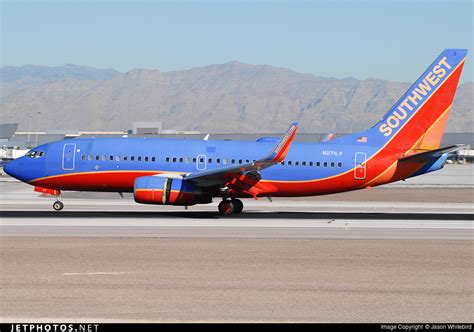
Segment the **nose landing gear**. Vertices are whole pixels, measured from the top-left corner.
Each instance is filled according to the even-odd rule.
[[[53,209],[56,211],[60,211],[64,208],[64,204],[60,201],[58,200],[53,203]]]
[[[221,215],[230,215],[234,213],[241,213],[243,209],[243,205],[242,201],[237,199],[233,199],[229,200],[230,199],[224,199],[224,200],[220,202],[218,208]]]

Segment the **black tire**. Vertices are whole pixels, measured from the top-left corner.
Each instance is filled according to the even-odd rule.
[[[64,208],[64,204],[60,201],[57,201],[53,203],[53,209],[56,211],[60,211]]]
[[[219,204],[218,208],[221,215],[229,215],[233,213],[234,212],[234,208],[233,203],[229,200],[225,200],[220,203]]]
[[[234,213],[241,213],[243,210],[244,205],[243,204],[241,200],[237,199],[232,199],[232,201]]]

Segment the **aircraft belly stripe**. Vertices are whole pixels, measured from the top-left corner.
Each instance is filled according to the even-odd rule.
[[[38,178],[30,181],[31,184],[35,184],[38,181],[42,181],[48,179],[60,178],[65,177],[80,175],[89,174],[98,174],[115,173],[113,174],[120,173],[138,173],[161,174],[186,174],[186,172],[167,171],[153,170],[107,170],[105,171],[94,171],[82,172],[68,173],[56,175],[54,175]]]

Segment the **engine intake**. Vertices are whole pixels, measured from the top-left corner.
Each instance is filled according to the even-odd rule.
[[[134,198],[136,202],[146,204],[176,205],[187,206],[198,204],[206,204],[212,202],[212,197],[208,194],[198,190],[192,182],[179,179],[154,176],[144,176],[136,179],[134,183]]]

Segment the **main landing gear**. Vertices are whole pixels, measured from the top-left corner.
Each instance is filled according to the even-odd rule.
[[[219,204],[218,208],[221,215],[229,215],[235,213],[241,213],[243,209],[243,204],[241,200],[237,199],[225,199]]]

